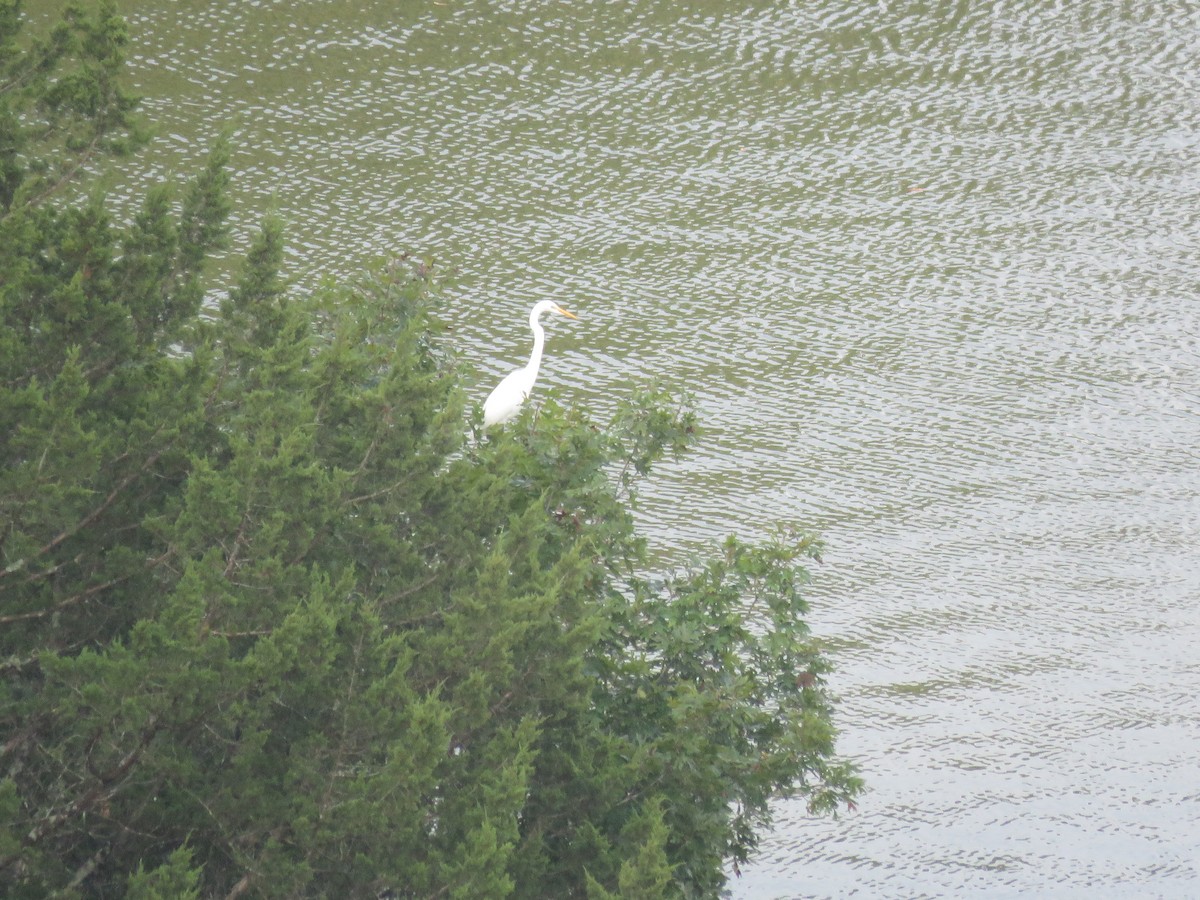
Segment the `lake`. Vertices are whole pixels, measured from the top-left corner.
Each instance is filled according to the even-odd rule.
[[[438,313],[483,396],[529,353],[528,308],[552,297],[581,317],[552,323],[538,391],[606,415],[616,399],[652,377],[693,392],[705,433],[697,452],[660,470],[642,492],[641,522],[662,565],[681,565],[731,533],[758,539],[780,521],[820,532],[828,548],[810,586],[811,624],[835,660],[842,752],[859,761],[870,788],[856,812],[821,821],[783,800],[761,853],[729,887],[733,898],[866,897],[1194,897],[1200,888],[1200,138],[1200,8],[1184,2],[564,2],[179,2],[125,2],[134,40],[131,73],[160,137],[134,168],[148,182],[191,171],[222,127],[235,130],[235,224],[242,246],[266,208],[288,222],[290,272],[301,289],[406,251],[428,258],[451,280]]]

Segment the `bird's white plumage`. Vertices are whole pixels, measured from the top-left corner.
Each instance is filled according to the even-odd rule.
[[[501,424],[515,416],[532,391],[538,376],[544,346],[545,334],[539,320],[544,313],[553,312],[571,318],[577,318],[574,314],[566,310],[553,301],[543,300],[534,305],[529,318],[529,324],[534,336],[534,346],[528,364],[508,374],[489,395],[484,404],[484,427]]]

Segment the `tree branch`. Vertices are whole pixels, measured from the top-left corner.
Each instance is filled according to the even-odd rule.
[[[124,479],[111,491],[100,505],[70,528],[65,529],[38,550],[33,556],[42,557],[90,525],[114,504],[117,499],[129,486],[158,461],[168,447],[164,447],[151,454],[139,468]],[[0,572],[0,579],[14,572],[18,571],[20,567],[10,566]]]
[[[107,780],[100,782],[59,812],[47,814],[21,841],[22,848],[36,844],[66,821],[78,818],[81,814],[90,810],[100,802],[111,799],[120,789],[120,782],[140,758],[159,729],[157,716],[152,716],[137,745],[131,749],[121,761],[109,771]],[[0,871],[19,859],[19,853],[14,853],[0,860]],[[107,784],[114,784],[108,791],[104,790]]]
[[[80,602],[95,594],[117,585],[129,579],[132,575],[125,575],[103,583],[94,585],[51,606],[38,610],[0,616],[0,624],[6,624],[33,619],[41,618]]]
[[[78,888],[92,873],[99,864],[108,851],[108,847],[106,846],[98,850],[93,856],[77,869],[66,888],[66,892],[70,892]]]

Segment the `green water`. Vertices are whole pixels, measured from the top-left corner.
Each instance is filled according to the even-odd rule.
[[[662,471],[644,493],[643,522],[660,557],[676,561],[732,532],[754,537],[779,520],[820,529],[830,546],[812,587],[812,627],[836,649],[844,750],[861,761],[873,790],[855,814],[827,823],[781,801],[776,830],[734,888],[735,897],[870,896],[1188,896],[1200,876],[1200,708],[1197,448],[1199,444],[1200,14],[1181,2],[801,3],[243,3],[237,2],[126,3],[135,41],[133,75],[161,137],[132,171],[147,182],[190,171],[223,127],[236,133],[236,224],[242,245],[268,207],[289,221],[291,270],[301,289],[402,251],[427,256],[453,278],[440,314],[476,376],[479,399],[528,353],[527,312],[535,300],[552,297],[581,316],[553,323],[539,388],[604,416],[616,397],[653,375],[693,391],[708,432],[698,453]]]

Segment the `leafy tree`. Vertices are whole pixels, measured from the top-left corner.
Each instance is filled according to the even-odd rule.
[[[130,99],[118,85],[126,31],[109,4],[90,14],[73,7],[46,39],[26,39],[17,3],[0,0],[0,601],[0,879],[11,897],[712,897],[723,883],[723,865],[746,860],[778,794],[795,793],[824,813],[852,800],[860,783],[834,752],[825,660],[804,629],[803,563],[817,551],[811,538],[786,533],[760,547],[730,539],[715,558],[656,582],[630,515],[637,486],[663,456],[683,452],[696,436],[692,414],[657,388],[635,397],[603,428],[549,400],[499,434],[482,435],[433,320],[439,292],[424,266],[402,259],[352,285],[299,297],[281,282],[282,228],[268,219],[224,300],[205,303],[205,260],[225,242],[227,146],[222,141],[190,184],[152,189],[130,222],[116,222],[99,193],[83,190],[105,159],[145,142]]]

